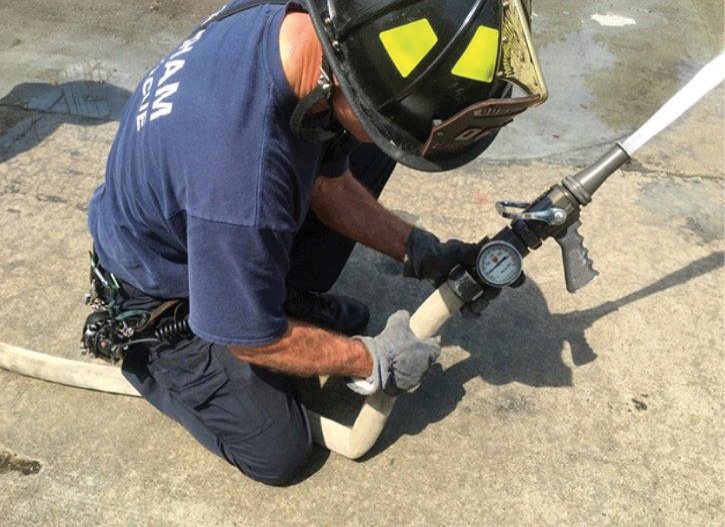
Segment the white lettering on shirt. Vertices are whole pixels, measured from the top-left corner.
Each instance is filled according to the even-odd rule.
[[[138,132],[145,126],[147,119],[147,115],[148,103],[144,103],[140,108],[136,116],[136,128]]]
[[[179,82],[169,84],[161,87],[156,90],[155,99],[151,108],[155,111],[150,116],[150,121],[154,121],[158,118],[171,114],[173,107],[173,102],[165,102],[166,99],[175,93],[179,87]]]
[[[187,60],[177,58],[191,52],[194,46],[202,37],[206,30],[200,30],[191,37],[183,42],[176,51],[158,66],[149,72],[142,85],[141,91],[142,99],[136,115],[136,129],[139,133],[148,122],[171,114],[173,110],[173,101],[167,100],[179,90],[180,82],[166,84],[171,78],[183,70]],[[163,67],[163,73],[154,90],[155,76],[160,67]],[[153,104],[149,104],[150,98],[153,98]]]
[[[137,132],[141,130],[147,121],[147,117],[148,101],[151,94],[151,89],[154,82],[154,74],[158,68],[153,68],[148,74],[142,85],[142,103],[137,112],[136,119],[136,126]]]
[[[183,68],[185,64],[185,60],[174,60],[164,63],[165,72],[159,82],[159,87],[165,84],[168,79]]]

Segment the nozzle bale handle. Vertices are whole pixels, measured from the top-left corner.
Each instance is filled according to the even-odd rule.
[[[584,240],[578,231],[581,226],[581,222],[577,220],[573,223],[564,231],[555,238],[562,250],[565,276],[567,289],[570,293],[574,293],[586,286],[600,274],[593,268],[593,262],[588,256],[588,251],[584,246]]]

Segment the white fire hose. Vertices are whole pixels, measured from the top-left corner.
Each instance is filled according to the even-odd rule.
[[[141,396],[123,376],[120,368],[111,366],[76,361],[28,350],[0,342],[0,368],[37,379],[73,387],[129,396]],[[363,406],[352,427],[347,426],[311,411],[308,412],[314,441],[334,452],[351,459],[358,459],[367,453],[374,445],[382,431],[396,399],[380,392],[367,397]],[[433,337],[445,322],[462,307],[462,302],[446,284],[434,293],[416,312],[411,319],[411,328],[419,338]]]

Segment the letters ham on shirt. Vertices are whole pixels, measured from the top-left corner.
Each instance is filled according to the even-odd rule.
[[[184,68],[185,60],[181,57],[191,51],[196,43],[202,38],[206,30],[200,30],[190,38],[184,41],[179,48],[158,66],[151,70],[143,82],[142,93],[142,100],[136,115],[136,129],[138,133],[148,122],[171,114],[173,110],[173,103],[172,96],[179,90],[180,82],[168,82]],[[157,74],[163,72],[160,77],[155,85]]]

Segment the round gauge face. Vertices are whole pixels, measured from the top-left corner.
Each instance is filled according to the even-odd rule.
[[[477,263],[477,270],[482,280],[492,286],[501,288],[509,285],[515,282],[519,277],[522,271],[523,261],[522,257],[518,250],[512,245],[506,242],[500,241],[493,241],[483,247],[479,255]]]

